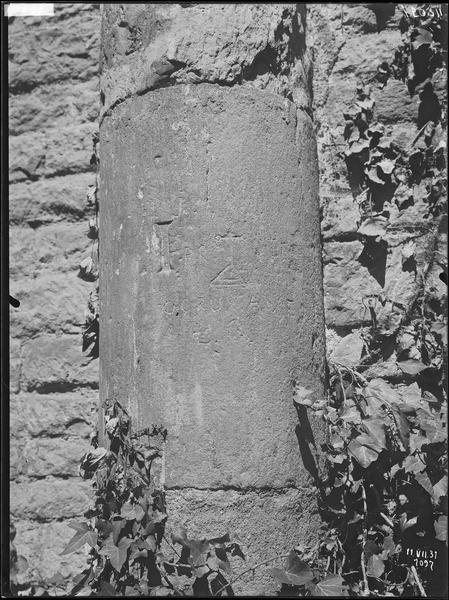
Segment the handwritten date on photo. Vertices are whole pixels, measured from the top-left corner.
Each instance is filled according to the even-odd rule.
[[[404,14],[405,17],[412,18],[433,18],[433,17],[441,19],[443,17],[442,6],[425,6],[421,7],[417,6],[400,4],[398,7]]]
[[[437,558],[438,551],[434,550],[423,550],[415,548],[406,548],[406,556],[410,558],[414,564],[415,567],[423,567],[431,570],[432,572],[434,569],[434,563]]]

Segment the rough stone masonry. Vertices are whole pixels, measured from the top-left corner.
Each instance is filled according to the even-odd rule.
[[[100,145],[101,301],[100,398],[120,401],[129,411],[138,428],[161,423],[168,431],[163,473],[168,497],[169,528],[186,521],[191,536],[237,533],[246,545],[249,565],[315,537],[318,521],[313,481],[301,455],[312,456],[313,437],[309,422],[299,420],[293,401],[295,384],[323,395],[324,332],[316,143],[310,113],[310,65],[305,42],[305,9],[293,4],[259,5],[104,5],[102,24]],[[267,594],[277,583],[264,576],[242,583],[241,591]]]

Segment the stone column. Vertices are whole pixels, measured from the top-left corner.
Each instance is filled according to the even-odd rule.
[[[191,536],[237,532],[246,543],[249,565],[313,538],[318,523],[315,488],[301,458],[297,415],[293,402],[294,382],[323,394],[324,353],[317,158],[311,118],[304,13],[297,5],[182,4],[105,5],[103,15],[100,215],[101,219],[101,397],[119,400],[129,410],[137,427],[163,423],[168,431],[164,474],[169,506],[169,527],[186,520]],[[267,593],[277,586],[264,572],[236,587],[237,592]]]

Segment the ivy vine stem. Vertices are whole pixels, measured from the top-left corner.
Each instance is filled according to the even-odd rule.
[[[259,568],[265,565],[280,559],[285,559],[289,557],[289,554],[284,554],[282,555],[278,555],[276,556],[258,563],[255,565],[246,569],[240,573],[234,578],[230,581],[219,588],[217,592],[213,596],[217,596],[224,590],[232,585],[246,574],[250,572],[254,572]]]
[[[362,549],[361,558],[361,564],[364,588],[364,592],[367,596],[369,593],[369,588],[366,571],[365,558],[365,547],[367,540],[367,534],[366,521],[367,509],[366,494],[365,485],[361,484],[362,495],[363,505],[363,513],[364,517]]]
[[[422,584],[417,572],[415,565],[411,566],[411,571],[414,579],[418,587],[422,597],[427,597],[427,595]]]

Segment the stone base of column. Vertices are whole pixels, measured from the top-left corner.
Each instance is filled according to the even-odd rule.
[[[185,525],[189,539],[213,538],[229,533],[232,541],[235,534],[241,540],[246,559],[234,558],[232,564],[232,574],[228,577],[231,581],[241,572],[266,560],[286,554],[298,544],[314,544],[320,523],[317,507],[316,491],[309,488],[301,490],[295,488],[279,490],[206,490],[188,488],[180,490],[167,490],[167,510],[169,517],[167,524],[167,536],[180,525]],[[245,575],[232,586],[236,595],[245,595],[268,596],[275,595],[281,585],[269,574],[269,569],[276,567],[283,568],[286,559],[279,559]]]

